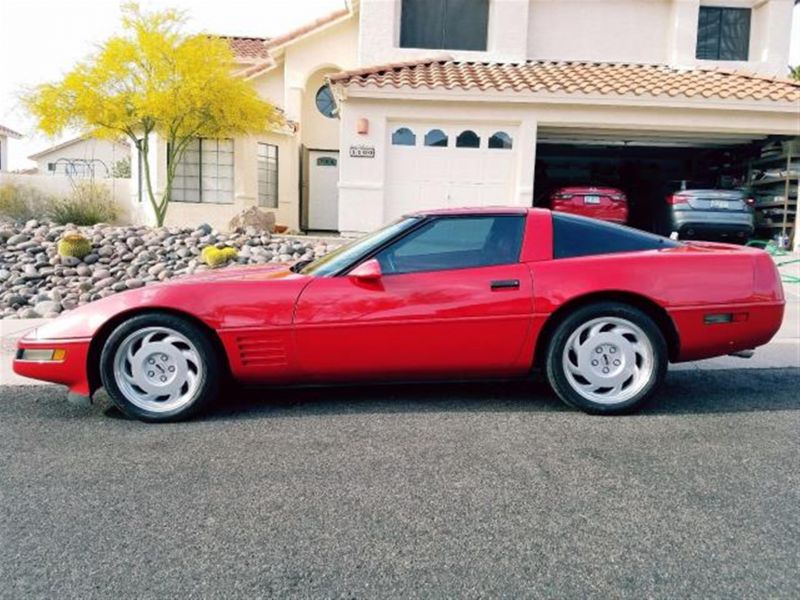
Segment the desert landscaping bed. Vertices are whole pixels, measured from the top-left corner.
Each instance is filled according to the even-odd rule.
[[[230,233],[220,233],[206,224],[195,228],[152,228],[137,226],[117,226],[100,224],[89,227],[62,226],[31,220],[21,225],[0,222],[0,319],[54,317],[64,311],[113,294],[208,269],[201,257],[201,251],[207,246],[233,247],[239,255],[224,266],[292,262],[319,257],[342,243],[338,238],[324,239],[274,235],[249,226]],[[80,233],[91,242],[91,252],[81,259],[58,254],[57,244],[65,235],[74,232]]]

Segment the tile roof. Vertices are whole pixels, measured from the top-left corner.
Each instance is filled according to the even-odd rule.
[[[319,18],[282,35],[271,39],[267,43],[267,48],[272,49],[283,45],[314,31],[339,19],[350,14],[349,8],[342,8]]]
[[[782,78],[772,78],[749,73],[716,69],[682,69],[663,65],[585,62],[528,61],[523,63],[491,63],[455,61],[448,58],[437,58],[411,62],[387,64],[337,73],[329,77],[330,82],[347,86],[369,86],[401,88],[504,90],[558,93],[581,93],[588,94],[731,99],[800,102],[800,82]]]
[[[269,41],[269,38],[257,37],[223,36],[216,36],[229,42],[232,50],[237,59],[242,60],[260,60],[268,57],[268,51],[266,45]]]
[[[0,135],[2,135],[18,139],[22,137],[21,134],[11,129],[0,124]]]

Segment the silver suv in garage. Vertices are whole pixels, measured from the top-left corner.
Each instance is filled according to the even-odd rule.
[[[744,191],[738,190],[706,189],[680,189],[668,194],[665,199],[666,211],[663,227],[667,233],[676,232],[681,239],[719,239],[744,242],[754,233],[754,212],[752,206],[753,202]]]

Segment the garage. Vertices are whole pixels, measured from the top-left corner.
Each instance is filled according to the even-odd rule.
[[[534,184],[534,205],[548,206],[553,192],[563,186],[606,186],[620,189],[628,199],[629,224],[635,227],[664,234],[670,233],[665,219],[667,196],[685,186],[719,190],[747,186],[750,162],[759,159],[762,149],[775,142],[764,136],[738,135],[730,134],[720,135],[686,132],[606,131],[541,127],[538,135]]]
[[[482,206],[502,203],[502,199],[509,198],[512,193],[513,175],[516,162],[516,128],[502,124],[461,124],[434,121],[419,123],[400,122],[391,124],[388,130],[390,139],[387,148],[385,195],[385,217],[387,221],[418,210],[447,207]]]

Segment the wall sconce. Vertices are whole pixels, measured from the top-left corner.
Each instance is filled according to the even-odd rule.
[[[369,122],[367,118],[359,118],[356,123],[356,130],[358,134],[363,135],[368,134],[369,128]]]

